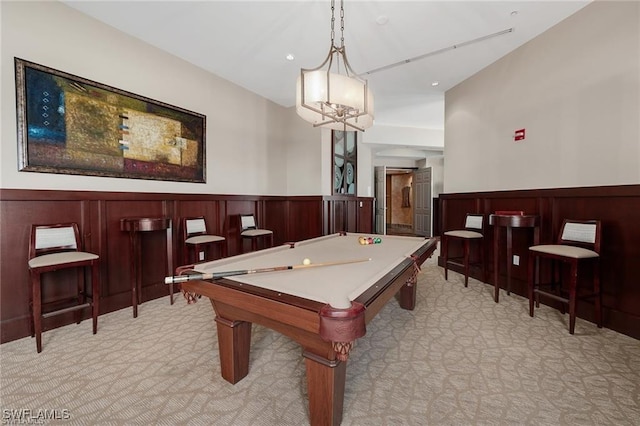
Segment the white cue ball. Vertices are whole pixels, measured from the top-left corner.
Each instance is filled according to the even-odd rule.
[[[310,259],[309,258],[305,258],[302,263],[304,264],[302,265],[310,265],[311,263]]]

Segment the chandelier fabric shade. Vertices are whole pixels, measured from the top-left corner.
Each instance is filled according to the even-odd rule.
[[[330,51],[324,62],[318,67],[311,69],[302,69],[297,81],[296,94],[296,110],[299,116],[311,123],[316,127],[324,127],[336,130],[363,130],[373,125],[374,117],[374,100],[367,81],[357,76],[352,70],[346,57],[344,42],[344,37],[341,38],[342,43],[340,47],[335,45],[334,38],[333,22],[334,0],[332,0],[332,34]],[[341,17],[345,16],[341,0]],[[344,31],[344,22],[340,30]],[[342,73],[340,73],[340,64],[342,64]]]
[[[363,130],[373,125],[373,96],[366,84],[359,80],[340,74],[328,73],[322,69],[301,74],[298,78],[296,90],[297,95],[296,104],[296,109],[299,116],[315,125],[343,131],[345,126],[358,130]]]

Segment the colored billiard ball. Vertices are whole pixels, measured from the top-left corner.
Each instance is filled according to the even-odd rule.
[[[302,265],[310,265],[311,263],[310,259],[309,258],[305,258],[302,263],[304,264]]]

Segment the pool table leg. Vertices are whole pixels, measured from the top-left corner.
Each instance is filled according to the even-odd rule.
[[[307,351],[302,354],[305,358],[308,392],[310,424],[313,426],[323,425],[339,425],[342,420],[344,394],[346,374],[346,362],[336,360],[331,361]]]
[[[416,302],[416,284],[413,280],[409,280],[402,286],[399,295],[399,303],[402,309],[409,310],[414,310]]]
[[[248,374],[251,331],[251,323],[242,321],[232,321],[216,316],[216,320],[218,337],[221,371],[222,377],[230,383],[235,384]]]

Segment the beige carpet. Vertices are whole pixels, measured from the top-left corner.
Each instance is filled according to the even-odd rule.
[[[640,341],[578,319],[574,337],[567,332],[567,317],[545,306],[536,311],[535,319],[528,316],[528,301],[518,296],[502,295],[500,304],[493,303],[491,287],[474,280],[464,289],[462,276],[451,272],[448,283],[443,280],[443,271],[430,259],[419,276],[417,310],[404,312],[393,299],[368,327],[367,335],[358,341],[348,363],[343,425],[595,425],[640,425]],[[88,425],[104,424],[161,425],[303,425],[308,423],[305,376],[300,347],[290,340],[262,327],[254,326],[249,376],[234,386],[220,378],[216,334],[211,305],[205,300],[190,306],[181,299],[172,307],[166,298],[142,304],[138,318],[133,320],[131,308],[100,316],[98,335],[92,335],[90,320],[43,333],[43,352],[37,355],[33,338],[27,338],[0,345],[2,423],[11,423],[22,409],[34,416],[54,413],[66,419],[44,423]]]

